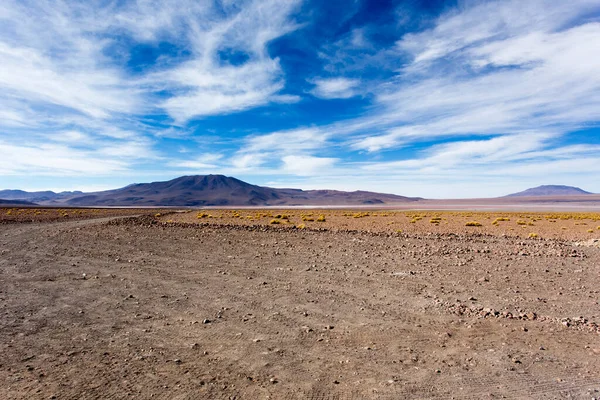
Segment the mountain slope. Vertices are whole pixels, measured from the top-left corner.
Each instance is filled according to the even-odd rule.
[[[169,181],[135,184],[130,185],[123,188],[107,191],[64,196],[62,200],[55,198],[44,203],[48,204],[76,206],[248,206],[335,205],[358,205],[398,203],[419,200],[419,198],[410,198],[402,196],[361,191],[351,192],[324,190],[279,189],[259,186],[247,183],[238,179],[221,175],[207,175],[205,176],[184,176]]]
[[[584,195],[593,194],[576,187],[560,185],[543,185],[537,187],[528,189],[521,192],[515,193],[505,196],[506,197],[526,197],[549,196],[561,196]]]

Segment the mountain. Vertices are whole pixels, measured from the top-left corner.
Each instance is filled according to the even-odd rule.
[[[562,196],[585,195],[593,194],[576,187],[560,185],[543,185],[537,187],[528,189],[521,192],[516,193],[505,196],[506,197],[526,197],[549,196]]]
[[[34,203],[28,201],[20,200],[0,199],[0,206],[4,207],[11,206],[34,206],[38,204]]]
[[[253,185],[232,177],[220,175],[183,176],[169,181],[134,184],[118,189],[91,193],[71,192],[56,193],[52,192],[23,193],[21,199],[33,200],[44,205],[83,206],[125,206],[129,207],[144,206],[263,206],[322,205],[370,205],[398,203],[420,200],[416,198],[362,191],[349,192],[326,190],[278,189]],[[10,191],[0,191],[0,196],[5,193]]]
[[[83,193],[79,191],[71,192],[64,192],[56,193],[52,191],[45,191],[29,192],[21,190],[0,190],[0,198],[7,200],[21,200],[35,202],[46,202],[54,200],[58,200],[73,196],[81,195]]]

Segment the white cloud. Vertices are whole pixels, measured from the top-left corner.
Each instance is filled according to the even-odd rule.
[[[284,171],[297,175],[302,176],[316,175],[326,173],[327,173],[327,169],[331,169],[337,160],[336,158],[328,158],[300,155],[290,155],[282,157],[283,167]]]
[[[52,134],[50,140],[57,142],[61,142],[73,144],[76,143],[85,143],[90,141],[91,139],[89,135],[79,131],[71,130]]]
[[[295,96],[277,94],[284,86],[283,73],[278,59],[271,58],[267,51],[267,44],[274,39],[296,29],[298,25],[289,20],[289,15],[300,2],[295,0],[282,3],[274,0],[262,1],[255,0],[244,3],[239,7],[226,8],[224,17],[214,10],[202,9],[201,13],[188,15],[189,11],[176,6],[182,14],[177,16],[185,22],[190,30],[184,33],[192,49],[192,56],[190,60],[172,68],[149,75],[145,80],[148,85],[157,89],[165,84],[174,94],[160,104],[177,122],[184,122],[192,118],[231,113],[274,102],[295,102],[299,99]],[[237,63],[234,56],[242,57],[243,63]],[[234,55],[231,59],[223,55]],[[176,12],[170,7],[169,12]]]
[[[230,159],[231,164],[235,169],[242,170],[246,170],[253,169],[259,167],[265,163],[267,156],[266,154],[258,153],[248,153],[244,154],[240,154],[236,155]]]
[[[33,5],[15,3],[9,0],[0,5],[0,23],[4,24],[2,40],[0,38],[0,86],[4,93],[3,97],[11,96],[20,99],[24,99],[33,104],[37,103],[63,107],[98,118],[106,118],[113,113],[135,112],[140,101],[136,93],[117,69],[106,65],[106,60],[102,52],[104,45],[102,40],[94,38],[85,22],[77,19],[74,10],[67,7],[62,3]]]
[[[456,10],[441,16],[432,29],[405,35],[398,43],[398,48],[413,59],[398,72],[397,78],[375,89],[377,103],[373,114],[347,123],[346,130],[356,136],[348,143],[355,149],[373,152],[403,146],[408,142],[444,136],[506,134],[543,129],[563,134],[600,119],[600,67],[600,24],[589,18],[577,25],[575,21],[593,10],[600,11],[600,3],[582,0],[567,3],[536,0],[530,2],[498,1],[482,3]]]
[[[30,155],[47,145],[50,153],[56,155],[56,174],[77,173],[63,158],[71,150],[75,159],[80,155],[103,159],[110,166],[103,170],[109,176],[114,170],[112,162],[122,170],[142,161],[157,161],[154,138],[180,136],[191,133],[186,127],[160,126],[150,116],[167,114],[183,126],[191,118],[231,113],[274,102],[290,104],[301,100],[298,96],[279,93],[285,86],[285,78],[278,59],[271,57],[267,49],[269,42],[300,27],[290,17],[301,1],[250,0],[239,2],[203,2],[184,0],[176,3],[151,0],[139,0],[101,4],[94,2],[56,2],[48,0],[7,0],[0,3],[0,125],[5,146],[13,146]],[[164,54],[135,71],[127,64],[136,61],[130,53],[130,45],[154,47],[167,42],[178,50],[174,54]],[[180,162],[180,167],[215,167],[212,161],[186,160]],[[21,162],[10,168],[6,163],[3,171],[26,171],[25,164],[38,171],[37,164]],[[247,169],[261,162],[241,158],[235,162]],[[38,143],[29,147],[15,144],[24,135]],[[44,164],[44,173],[52,173],[52,164]]]
[[[193,159],[181,161],[173,161],[169,163],[170,166],[178,168],[184,168],[204,170],[205,169],[214,169],[219,168],[218,162],[223,158],[223,154],[211,153],[207,153],[199,155]]]
[[[341,98],[343,99],[352,97],[356,95],[355,89],[360,85],[360,81],[356,79],[351,79],[340,77],[335,78],[320,78],[309,81],[316,86],[310,93],[319,98],[330,99]]]
[[[13,145],[0,141],[0,153],[4,156],[0,157],[0,175],[16,175],[23,174],[32,175],[79,176],[114,174],[121,173],[127,170],[128,163],[89,151],[76,149],[62,145],[51,145],[47,144],[36,146]]]
[[[559,2],[551,0],[531,0],[524,2],[517,0],[496,0],[485,2],[470,2],[450,11],[438,19],[432,29],[416,33],[407,33],[397,44],[399,49],[413,55],[415,64],[429,63],[447,56],[457,51],[484,44],[488,41],[504,40],[517,36],[521,36],[533,31],[546,32],[551,32],[562,28],[580,17],[598,10],[598,3],[594,0],[575,0],[567,2]]]
[[[230,162],[234,169],[232,173],[250,171],[263,174],[268,173],[287,173],[301,175],[313,174],[319,166],[331,166],[335,158],[314,157],[313,153],[320,151],[327,147],[327,142],[329,135],[316,128],[305,128],[286,131],[280,131],[247,137],[239,150],[231,157]],[[279,167],[283,161],[283,167]]]
[[[328,134],[316,128],[303,128],[287,131],[281,131],[260,135],[247,137],[244,146],[239,150],[242,152],[277,152],[278,154],[309,150],[319,149],[323,147],[329,136]]]
[[[361,165],[360,170],[356,175],[360,177],[376,173],[386,172],[385,180],[404,180],[408,176],[432,187],[420,188],[421,193],[412,191],[413,195],[428,196],[436,198],[485,197],[507,194],[519,190],[519,184],[523,187],[564,182],[570,185],[579,185],[590,190],[596,190],[593,177],[600,172],[600,160],[597,156],[600,152],[600,146],[569,145],[555,146],[556,135],[540,132],[528,132],[523,134],[501,136],[490,139],[461,141],[435,145],[415,157],[397,161],[385,162],[371,162]],[[453,191],[452,187],[462,185],[463,189]],[[432,191],[433,187],[439,187],[439,192]],[[510,177],[510,184],[506,181],[506,177]],[[389,185],[400,185],[397,181]],[[500,188],[493,189],[494,185]]]

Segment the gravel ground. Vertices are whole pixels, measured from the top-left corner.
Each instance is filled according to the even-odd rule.
[[[600,250],[591,237],[579,247],[564,239],[542,240],[468,232],[396,232],[387,228],[355,233],[316,224],[322,230],[296,229],[290,224],[250,226],[163,223],[152,217],[0,225],[0,399],[231,399],[284,399],[513,398],[526,399],[600,398]]]

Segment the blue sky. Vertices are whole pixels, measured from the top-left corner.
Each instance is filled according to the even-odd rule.
[[[165,180],[188,174],[226,174],[257,184],[282,187],[370,190],[434,198],[490,197],[544,184],[569,184],[600,193],[600,0],[457,1],[303,1],[299,0],[215,1],[81,1],[3,0],[0,4],[0,188],[71,190],[97,190],[119,187],[134,182]]]

